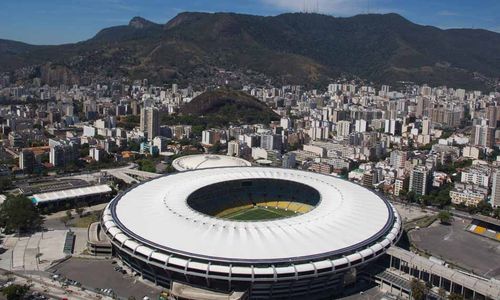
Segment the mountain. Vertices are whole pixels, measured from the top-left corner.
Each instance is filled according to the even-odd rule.
[[[136,16],[128,25],[103,29],[89,40],[74,44],[55,46],[36,46],[0,40],[0,71],[11,71],[21,67],[36,65],[39,75],[45,72],[47,81],[73,81],[92,80],[92,76],[115,77],[128,76],[135,79],[148,78],[152,81],[160,83],[166,81],[185,82],[194,78],[210,76],[214,69],[238,70],[244,73],[253,72],[262,73],[281,83],[287,83],[317,85],[326,83],[340,75],[355,76],[381,83],[390,83],[403,80],[430,84],[469,87],[483,87],[500,77],[500,34],[486,30],[470,29],[455,29],[443,30],[436,27],[417,25],[396,14],[370,14],[341,18],[317,14],[292,13],[269,17],[227,13],[189,13],[179,14],[163,26]],[[51,77],[54,64],[58,75]]]
[[[254,97],[249,95],[245,92],[226,89],[220,89],[212,91],[208,91],[196,97],[186,104],[181,107],[181,114],[185,116],[195,116],[207,119],[213,123],[230,124],[240,124],[267,123],[273,120],[279,120],[279,116],[270,108],[265,104]]]

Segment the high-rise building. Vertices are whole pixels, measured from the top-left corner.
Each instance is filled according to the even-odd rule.
[[[271,134],[266,134],[261,136],[261,148],[268,150],[281,150],[282,146],[282,137],[281,135]]]
[[[239,157],[240,155],[240,142],[238,141],[233,140],[233,141],[228,142],[228,146],[227,155],[230,156],[234,156]]]
[[[202,144],[205,145],[211,146],[215,144],[221,140],[221,133],[220,131],[211,129],[212,130],[206,130],[202,131]]]
[[[455,94],[458,99],[463,101],[465,98],[465,92],[467,92],[463,89],[456,89],[455,92]]]
[[[390,92],[390,86],[386,85],[382,85],[381,88],[381,92],[385,93],[383,94],[385,95]]]
[[[491,205],[494,207],[499,207],[500,205],[500,169],[496,169],[493,174],[492,194],[491,195]]]
[[[288,168],[290,169],[295,167],[296,163],[296,154],[292,152],[287,152],[289,153],[284,154],[282,158],[282,167],[284,168]]]
[[[94,147],[93,147],[89,149],[89,156],[96,161],[98,161],[102,160],[104,153],[104,151],[102,149]]]
[[[400,135],[402,131],[402,124],[401,120],[395,119],[387,119],[389,120],[385,120],[385,133],[388,133],[394,135]]]
[[[399,177],[395,179],[394,186],[393,194],[396,196],[399,196],[401,191],[406,189],[408,185],[408,181],[407,178],[403,177]]]
[[[284,128],[285,129],[290,129],[291,127],[291,122],[290,118],[286,117],[287,118],[281,118],[280,122],[280,126]]]
[[[33,152],[33,151],[28,150],[24,150],[20,152],[19,161],[19,168],[23,170],[26,173],[32,173],[34,169],[35,163],[35,156]]]
[[[486,108],[486,116],[488,120],[488,126],[496,128],[497,126],[497,124],[500,119],[500,106],[490,106]]]
[[[421,117],[425,115],[427,115],[427,109],[426,109],[428,106],[430,101],[429,100],[427,97],[424,97],[418,96],[417,99],[416,111],[415,112],[417,117]]]
[[[158,148],[159,152],[163,152],[167,150],[168,143],[168,139],[166,137],[160,136],[156,136],[153,140],[152,144]]]
[[[390,155],[390,164],[393,168],[397,169],[406,167],[405,166],[405,164],[408,159],[408,153],[407,151],[395,150],[396,151],[392,151]]]
[[[428,135],[430,134],[431,124],[430,120],[429,119],[426,119],[422,120],[422,135]]]
[[[75,162],[74,161],[78,158],[79,154],[78,147],[74,144],[71,143],[67,144],[62,144],[51,146],[49,154],[49,161],[53,166],[58,167],[63,167]]]
[[[246,134],[239,138],[243,141],[243,142],[247,144],[247,146],[251,148],[260,146],[260,138],[262,138],[258,135],[252,134]]]
[[[338,121],[336,125],[337,136],[340,137],[345,137],[349,136],[350,132],[350,129],[351,125],[349,121]]]
[[[355,121],[355,131],[358,132],[366,132],[367,128],[367,121],[363,119],[359,119]]]
[[[447,105],[437,105],[431,106],[427,108],[428,112],[427,113],[432,122],[441,124],[445,125],[449,127],[458,127],[460,124],[464,116],[464,110],[463,106],[457,105],[453,105],[449,104]]]
[[[432,93],[432,88],[426,85],[425,85],[421,87],[420,90],[421,95],[426,96],[430,96]]]
[[[63,150],[62,146],[58,146],[60,145],[53,147],[50,148],[49,159],[49,161],[52,165],[56,167],[58,166],[62,166],[65,164]]]
[[[131,114],[134,115],[138,115],[139,113],[140,108],[137,100],[132,100],[130,104]]]
[[[377,183],[378,183],[378,173],[376,172],[372,169],[372,170],[365,171],[362,176],[362,181],[361,179],[362,185],[366,186],[371,187]]]
[[[471,144],[484,147],[493,147],[495,140],[495,129],[494,127],[490,127],[487,125],[476,125],[472,127]]]
[[[430,170],[428,169],[424,166],[417,166],[411,171],[410,176],[409,191],[413,191],[416,195],[422,195],[422,196],[427,194],[430,186],[430,181],[431,177]]]
[[[159,113],[158,108],[148,107],[141,110],[140,117],[140,130],[146,134],[148,140],[151,140],[159,134],[160,130],[160,124]]]

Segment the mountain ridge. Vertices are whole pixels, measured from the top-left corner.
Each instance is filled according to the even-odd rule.
[[[73,74],[94,73],[102,76],[109,74],[140,79],[146,77],[158,82],[187,80],[191,75],[215,68],[249,70],[260,72],[282,83],[307,84],[323,84],[341,75],[355,76],[377,82],[386,83],[402,80],[428,84],[457,86],[464,85],[481,86],[500,77],[500,34],[482,29],[440,29],[436,27],[414,24],[398,14],[367,14],[341,18],[318,14],[288,13],[275,16],[260,16],[232,13],[206,13],[187,12],[179,14],[164,24],[155,23],[140,17],[135,17],[126,25],[105,28],[89,39],[78,43],[55,46],[39,46],[0,40],[0,72],[32,65],[43,65],[48,62],[66,66]]]

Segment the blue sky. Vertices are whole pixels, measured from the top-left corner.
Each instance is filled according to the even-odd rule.
[[[286,12],[292,12],[317,9],[321,13],[337,16],[349,16],[366,12],[379,13],[396,12],[416,23],[446,28],[482,28],[500,32],[500,0],[0,0],[0,38],[16,40],[36,44],[56,44],[81,41],[90,38],[102,28],[126,24],[133,16],[140,16],[159,23],[164,23],[180,12],[187,11],[218,12],[223,11],[262,15],[275,15]]]

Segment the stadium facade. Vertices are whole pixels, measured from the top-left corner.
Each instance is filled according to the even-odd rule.
[[[207,295],[238,295],[254,299],[282,298],[301,299],[317,299],[341,293],[344,288],[355,283],[359,274],[398,240],[402,232],[400,217],[391,204],[368,189],[338,178],[298,170],[252,167],[228,167],[181,172],[148,181],[114,198],[104,210],[101,225],[112,243],[114,254],[145,278],[171,289],[178,285],[194,288],[200,299],[200,291],[206,291]],[[282,218],[245,221],[221,217],[221,213],[239,207],[262,208],[268,210],[294,210],[293,215]]]

